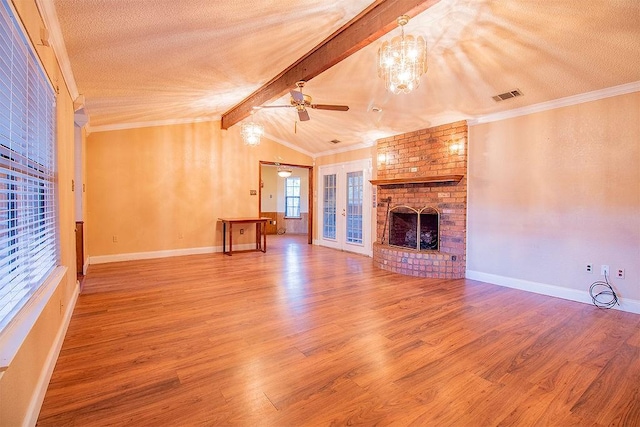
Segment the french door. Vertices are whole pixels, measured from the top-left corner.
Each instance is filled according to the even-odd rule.
[[[371,256],[372,252],[371,239],[371,206],[370,161],[359,161],[348,163],[319,167],[320,194],[318,195],[320,216],[318,237],[320,245]]]

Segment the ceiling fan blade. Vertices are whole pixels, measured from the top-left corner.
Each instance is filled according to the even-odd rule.
[[[298,109],[298,114],[300,121],[306,121],[310,120],[309,114],[308,113],[306,109]]]
[[[291,90],[290,93],[292,98],[298,103],[304,103],[304,95],[302,92],[294,90]]]
[[[292,105],[269,105],[267,106],[261,106],[260,109],[273,108],[285,108],[283,107],[290,108],[294,106]]]
[[[350,107],[343,105],[337,105],[317,104],[311,104],[310,107],[316,109],[326,110],[339,111],[348,111]]]

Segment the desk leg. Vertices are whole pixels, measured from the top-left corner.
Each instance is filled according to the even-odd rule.
[[[256,251],[261,250],[260,226],[260,223],[256,223],[256,232],[255,237],[256,241],[255,246]]]
[[[262,252],[266,252],[266,222],[263,221],[260,226],[261,226],[263,243],[262,246]]]
[[[223,222],[223,254],[226,254],[226,229],[227,225],[226,222]]]
[[[229,250],[227,253],[227,255],[231,256],[232,254],[232,229],[233,223],[231,222],[229,222]]]

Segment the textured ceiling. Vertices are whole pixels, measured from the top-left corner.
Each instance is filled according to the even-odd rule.
[[[386,92],[375,68],[378,40],[307,83],[304,92],[312,96],[314,103],[350,105],[349,112],[309,110],[311,121],[295,124],[297,113],[291,108],[258,110],[253,119],[264,124],[269,137],[311,154],[370,144],[379,137],[411,131],[456,120],[469,119],[583,93],[640,81],[640,3],[636,0],[443,0],[411,20],[405,28],[407,33],[422,34],[427,39],[429,69],[417,90],[410,94],[393,95]],[[169,0],[53,0],[77,88],[85,98],[91,129],[97,130],[157,123],[217,119],[370,5],[370,0],[255,0],[251,1]],[[517,88],[525,95],[496,104],[491,96]],[[288,103],[288,95],[272,101],[272,105]],[[381,108],[383,112],[372,112],[373,107]],[[228,130],[238,132],[238,124]]]

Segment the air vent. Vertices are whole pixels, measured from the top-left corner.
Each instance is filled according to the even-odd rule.
[[[340,143],[342,141],[335,139],[334,139],[330,141],[331,143],[336,144]]]
[[[511,91],[500,94],[492,97],[496,102],[504,101],[505,100],[523,95],[523,93],[518,89],[516,89]]]

